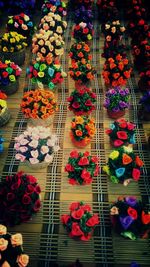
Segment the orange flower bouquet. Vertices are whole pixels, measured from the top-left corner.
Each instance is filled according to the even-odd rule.
[[[130,77],[132,71],[132,67],[131,67],[127,58],[123,58],[119,53],[115,58],[108,58],[105,63],[104,66],[102,74],[104,80],[106,85],[115,87],[116,86],[125,86],[127,82],[127,81]]]
[[[76,116],[72,119],[71,126],[71,130],[70,135],[72,143],[73,142],[75,146],[80,147],[84,147],[89,144],[92,138],[94,137],[96,130],[94,123],[95,122],[93,118],[90,119],[88,116]]]
[[[30,118],[30,122],[35,125],[47,126],[51,124],[53,120],[54,113],[58,110],[58,108],[54,93],[48,90],[40,89],[36,89],[38,90],[32,90],[24,93],[21,104],[21,108],[25,118]]]
[[[90,48],[87,43],[83,42],[79,42],[72,44],[69,54],[69,58],[70,56],[71,60],[75,62],[76,61],[81,61],[83,59],[87,60],[91,60],[92,59],[92,55],[90,53]]]

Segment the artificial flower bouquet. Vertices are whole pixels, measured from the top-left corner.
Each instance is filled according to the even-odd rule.
[[[105,133],[109,135],[111,144],[115,147],[126,146],[130,144],[135,144],[135,129],[136,125],[134,123],[126,121],[125,119],[119,119],[110,124],[110,128],[108,128]]]
[[[74,114],[78,116],[83,115],[89,115],[94,109],[95,111],[96,94],[92,92],[91,88],[84,86],[84,87],[80,89],[76,89],[71,93],[70,97],[67,98],[67,100],[69,103],[69,110],[74,112]]]
[[[95,123],[94,119],[87,116],[76,116],[72,119],[71,126],[71,130],[70,134],[71,140],[75,146],[80,147],[84,147],[89,144],[94,136],[96,131],[94,123]]]
[[[32,40],[32,53],[35,54],[37,60],[40,61],[47,62],[47,64],[51,64],[55,59],[56,57],[60,57],[63,54],[64,50],[63,45],[64,47],[64,42],[61,36],[55,33],[54,34],[50,31],[45,31],[41,29],[40,32],[40,33],[35,34]]]
[[[2,153],[4,148],[3,147],[4,137],[3,139],[2,135],[0,131],[0,155]]]
[[[97,4],[98,9],[98,13],[100,21],[104,22],[111,21],[115,19],[118,19],[119,15],[119,12],[116,6],[116,0],[97,0],[96,4]]]
[[[116,43],[121,40],[121,38],[123,35],[126,29],[120,22],[119,20],[112,20],[114,21],[109,21],[102,27],[102,31],[107,41],[111,41],[110,42],[114,40],[116,41]]]
[[[43,15],[47,15],[50,12],[54,12],[52,13],[58,14],[62,17],[67,15],[67,6],[65,2],[63,1],[61,1],[57,2],[57,5],[51,1],[51,2],[48,0],[44,1],[44,2],[41,8],[42,12]]]
[[[54,93],[48,90],[40,89],[35,89],[37,90],[33,90],[25,92],[22,99],[21,105],[21,109],[25,117],[26,118],[30,118],[30,122],[34,124],[35,125],[40,125],[47,126],[51,124],[53,120],[53,116],[56,110],[57,112],[58,108]]]
[[[137,181],[140,179],[141,171],[141,167],[142,167],[144,163],[143,162],[139,157],[140,156],[135,155],[131,147],[129,147],[123,146],[119,148],[112,151],[109,156],[107,166],[106,164],[103,168],[103,170],[108,176],[113,183],[121,183],[125,186],[127,186],[133,179],[133,181]]]
[[[65,171],[68,173],[69,183],[73,185],[77,184],[78,185],[82,185],[91,184],[94,177],[99,175],[100,169],[98,165],[99,158],[95,156],[91,156],[89,152],[87,152],[87,151],[83,153],[81,152],[77,153],[79,152],[77,150],[73,150],[72,152],[71,150],[70,156],[68,160],[68,162],[65,167]]]
[[[150,38],[148,38],[140,42],[138,42],[138,44],[133,46],[133,50],[134,62],[135,65],[138,70],[141,71],[144,69],[142,68],[146,68],[148,67],[149,69],[150,61]]]
[[[80,24],[76,24],[73,28],[72,34],[73,38],[77,41],[83,41],[88,42],[92,40],[93,38],[94,32],[93,28],[93,24],[90,22],[87,23],[83,22],[78,23]]]
[[[69,56],[70,57],[72,61],[82,61],[80,60],[85,59],[87,61],[92,59],[92,55],[90,53],[90,49],[89,45],[85,42],[75,42],[77,43],[73,43],[70,49]]]
[[[128,19],[134,21],[134,22],[137,21],[135,22],[140,21],[138,20],[142,18],[145,19],[147,18],[147,11],[142,2],[141,3],[141,0],[139,4],[138,2],[133,0],[131,4],[131,7],[127,10],[126,15]]]
[[[134,45],[138,45],[139,43],[140,42],[146,38],[149,38],[150,36],[150,27],[146,21],[143,19],[141,18],[137,21],[133,21],[135,20],[130,21],[128,25],[128,31],[130,35],[131,39],[132,37],[131,44]]]
[[[58,151],[60,147],[56,145],[57,141],[58,141],[56,136],[55,135],[51,133],[50,129],[45,127],[39,126],[35,127],[28,127],[27,130],[17,137],[15,137],[15,143],[14,147],[16,151],[15,159],[22,161],[21,162],[27,161],[25,162],[29,163],[29,166],[37,168],[45,167],[52,162],[54,153]]]
[[[100,221],[98,215],[91,212],[91,207],[87,204],[82,203],[84,202],[72,202],[69,208],[70,212],[70,214],[65,214],[61,216],[61,221],[68,233],[71,238],[74,238],[78,240],[87,241],[91,238],[93,233],[96,226],[97,225],[99,225]]]
[[[7,106],[7,101],[6,103],[7,96],[4,92],[3,94],[0,90],[0,127],[5,125],[6,124],[7,124],[10,119],[11,115],[10,116],[10,112]]]
[[[60,64],[54,64],[52,63],[49,65],[46,63],[39,61],[33,60],[32,65],[29,66],[29,68],[27,68],[27,74],[30,79],[31,79],[32,83],[36,85],[37,84],[40,86],[38,87],[48,86],[50,90],[53,90],[55,88],[56,84],[58,84],[62,83],[66,75],[65,71],[64,73]]]
[[[79,6],[79,7],[75,9],[74,14],[74,21],[77,25],[78,24],[81,22],[86,22],[84,23],[92,22],[93,17],[93,13],[91,9],[87,9],[84,5],[83,5]]]
[[[138,83],[138,88],[139,86],[140,91],[150,91],[150,67],[148,66],[142,70],[139,75],[140,77],[140,79]]]
[[[130,104],[129,105],[130,93],[128,88],[126,88],[124,89],[118,86],[118,87],[111,88],[106,92],[105,97],[104,106],[107,110],[108,116],[113,119],[117,119],[121,117],[125,114],[125,109],[128,108],[129,108]]]
[[[6,225],[13,226],[27,221],[30,220],[33,214],[38,212],[41,206],[40,195],[41,191],[40,187],[37,182],[37,180],[34,176],[26,174],[21,171],[17,173],[10,176],[7,176],[6,179],[0,182],[0,222],[4,223]]]
[[[2,61],[0,61],[0,85],[1,91],[7,94],[8,95],[10,95],[16,92],[19,86],[18,79],[21,74],[22,70],[19,66],[9,60],[5,60],[4,62]]]
[[[90,61],[86,61],[84,58],[80,61],[74,62],[71,63],[71,67],[69,68],[69,72],[70,76],[73,80],[78,82],[79,83],[84,84],[89,82],[93,80],[94,80],[94,75],[96,72],[95,68],[91,65]]]
[[[39,25],[39,28],[44,30],[46,31],[50,30],[51,32],[56,33],[59,35],[63,35],[67,27],[67,22],[64,20],[62,20],[61,16],[57,14],[55,14],[52,12],[49,13],[43,17],[42,18]]]
[[[23,12],[27,14],[31,14],[34,11],[36,0],[22,0],[24,1],[20,0],[8,0],[7,7],[9,7],[8,10],[9,13],[12,14],[21,14],[19,13]]]
[[[29,261],[29,257],[28,255],[24,253],[23,246],[23,239],[22,234],[18,233],[14,234],[9,234],[11,233],[7,232],[7,229],[5,225],[0,224],[0,253],[1,251],[0,266],[3,267],[17,267],[21,266],[25,267],[28,266]]]
[[[146,91],[148,92],[145,92],[143,96],[141,98],[139,102],[140,105],[138,114],[140,119],[142,120],[149,121],[150,121],[150,91]]]
[[[105,63],[104,65],[102,74],[105,84],[109,86],[125,86],[127,82],[127,81],[130,77],[131,76],[132,68],[127,58],[123,58],[123,56],[119,54],[114,57],[116,58],[108,58]]]
[[[132,196],[129,196],[125,197],[119,197],[118,200],[113,203],[111,209],[110,208],[110,213],[112,225],[115,231],[120,235],[126,238],[128,238],[132,240],[136,240],[138,238],[143,238],[145,239],[149,237],[150,231],[150,211],[142,201],[136,199],[136,197]]]

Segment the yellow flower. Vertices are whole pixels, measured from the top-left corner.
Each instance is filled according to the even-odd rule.
[[[17,50],[21,50],[22,46],[20,45],[18,45],[16,46]]]
[[[14,52],[14,47],[11,47],[10,50],[10,52]]]
[[[44,77],[44,72],[39,72],[38,75],[40,78]]]
[[[7,47],[3,47],[3,52],[8,52],[8,51]]]
[[[10,43],[15,43],[16,42],[15,38],[10,38]]]
[[[75,120],[76,124],[83,124],[84,123],[84,119],[80,116],[76,116]]]
[[[92,38],[91,34],[88,34],[87,37],[88,40],[91,40]]]
[[[23,42],[23,45],[26,46],[27,46],[27,43]]]
[[[16,41],[19,42],[20,40],[21,39],[17,36],[15,36]]]
[[[110,175],[110,171],[109,166],[105,165],[104,167],[103,165],[103,171],[108,175]]]
[[[4,112],[7,107],[7,102],[4,100],[0,99],[0,106],[2,107],[1,114]]]
[[[113,160],[118,158],[119,154],[120,153],[116,150],[114,150],[114,151],[110,153],[109,158],[111,158]]]
[[[10,75],[9,78],[11,82],[15,82],[16,80],[16,79],[14,75]]]

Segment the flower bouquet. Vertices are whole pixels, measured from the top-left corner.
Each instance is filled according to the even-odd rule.
[[[147,91],[141,98],[139,102],[140,105],[138,114],[140,119],[142,120],[149,121],[150,121],[150,91]]]
[[[11,14],[21,14],[19,13],[23,12],[27,14],[31,14],[29,13],[33,12],[35,6],[36,0],[22,0],[24,1],[20,0],[8,0],[7,7],[9,7],[8,12]]]
[[[73,118],[71,124],[71,130],[70,134],[71,140],[75,146],[80,147],[84,147],[90,143],[92,138],[94,137],[96,130],[94,125],[94,121],[95,122],[93,118],[90,119],[89,117],[85,116],[77,116]]]
[[[146,206],[142,202],[137,200],[136,197],[132,196],[128,196],[126,197],[119,197],[117,201],[113,203],[110,212],[111,217],[112,225],[115,231],[122,236],[126,238],[128,238],[132,240],[136,240],[138,238],[147,238],[149,237],[150,229],[150,212]]]
[[[38,90],[32,90],[24,93],[21,104],[21,109],[25,117],[26,118],[30,118],[30,122],[35,125],[37,126],[38,125],[46,126],[50,125],[53,121],[53,117],[56,110],[57,112],[58,108],[55,97],[54,93],[48,90],[40,89],[36,89]]]
[[[115,58],[108,58],[105,63],[103,69],[102,75],[106,85],[115,87],[116,86],[125,86],[127,82],[127,81],[130,77],[132,70],[132,69],[127,58],[123,58],[122,55],[118,54]]]
[[[135,20],[130,21],[128,25],[128,31],[130,35],[131,39],[132,37],[131,44],[134,45],[138,45],[139,43],[140,42],[150,37],[150,27],[146,21],[141,18],[137,21],[133,21]]]
[[[63,45],[64,47],[64,42],[61,36],[55,33],[54,34],[50,31],[45,31],[41,29],[40,33],[35,34],[34,38],[32,40],[32,53],[36,55],[36,59],[39,61],[47,62],[47,64],[51,64],[56,58],[61,56],[63,54],[64,50]]]
[[[94,32],[93,28],[93,24],[89,22],[88,23],[82,22],[78,23],[80,24],[76,24],[73,28],[73,30],[72,35],[75,40],[76,38],[76,41],[83,41],[88,42],[92,40],[93,38]]]
[[[96,2],[98,9],[98,13],[100,21],[104,22],[111,21],[115,19],[118,19],[119,15],[119,12],[116,6],[116,0],[97,0],[97,4]]]
[[[133,0],[131,4],[131,7],[127,10],[126,15],[128,19],[133,21],[137,23],[137,21],[138,21],[143,18],[146,19],[148,14],[147,15],[147,11],[143,4],[142,5],[141,0],[139,4],[138,2]]]
[[[20,34],[19,34],[16,32],[11,32],[7,33],[4,33],[2,37],[0,39],[0,52],[4,58],[10,60],[18,65],[23,65],[25,58],[25,52],[24,48],[27,46],[26,39],[27,38]]]
[[[136,45],[133,46],[133,50],[134,62],[135,65],[138,70],[141,71],[144,69],[142,68],[146,68],[148,67],[149,69],[150,63],[150,52],[149,54],[150,48],[150,38],[148,39],[146,39],[142,41]]]
[[[80,6],[78,7],[83,6],[84,6],[88,9],[91,9],[92,7],[93,2],[94,4],[94,0],[72,0],[75,6]]]
[[[57,152],[59,150],[59,146],[56,145],[57,139],[55,135],[51,133],[50,129],[41,126],[37,126],[36,128],[32,127],[28,127],[27,130],[22,133],[22,134],[15,138],[15,143],[14,147],[17,153],[16,153],[15,157],[16,159],[21,161],[22,162],[26,161],[30,167],[37,169],[43,168],[45,167],[52,162],[53,158],[54,152]]]
[[[150,69],[148,65],[144,70],[141,71],[139,77],[140,75],[140,79],[138,83],[138,88],[139,86],[140,91],[150,91]]]
[[[14,174],[11,176],[7,176],[6,179],[1,182],[0,183],[0,222],[4,223],[7,225],[13,226],[27,221],[31,218],[34,213],[38,212],[41,206],[40,196],[39,196],[41,191],[40,187],[37,182],[37,180],[34,176],[26,174],[22,172],[17,172],[19,173]]]
[[[62,68],[60,64],[54,64],[52,63],[49,65],[40,61],[33,60],[32,65],[27,68],[27,74],[30,79],[31,79],[32,83],[36,85],[37,83],[40,88],[41,88],[44,86],[48,86],[50,90],[53,90],[55,88],[56,84],[62,83],[66,74],[66,73],[62,71]]]
[[[123,183],[124,186],[127,186],[130,182],[131,180],[138,181],[140,178],[141,172],[141,168],[143,165],[143,161],[138,157],[140,156],[135,155],[131,147],[126,147],[124,146],[112,151],[109,156],[107,166],[106,164],[103,168],[103,171],[107,174],[112,182],[117,184],[118,183]]]
[[[92,10],[91,9],[87,9],[84,5],[79,6],[76,10],[75,8],[74,15],[74,21],[77,25],[78,24],[81,22],[86,22],[84,23],[92,22],[93,16]]]
[[[7,94],[8,95],[10,95],[14,93],[18,90],[19,86],[18,78],[20,75],[22,71],[22,69],[17,65],[9,60],[5,60],[4,62],[0,61],[0,85],[1,91]]]
[[[22,234],[19,233],[15,234],[11,234],[7,232],[7,228],[4,225],[0,224],[0,253],[1,251],[0,266],[3,267],[18,267],[20,266],[25,267],[28,265],[29,261],[29,256],[26,254],[24,254],[23,246],[23,239]]]
[[[58,14],[62,17],[67,15],[67,6],[65,2],[63,1],[58,2],[56,6],[53,2],[52,4],[52,1],[46,0],[43,4],[41,10],[42,8],[42,11],[43,15],[47,15],[50,12],[54,12],[52,13]]]
[[[115,121],[110,125],[110,128],[106,130],[106,134],[108,134],[110,138],[111,144],[115,147],[119,147],[125,145],[125,146],[131,144],[135,144],[135,129],[136,125],[131,122],[129,122],[124,119],[119,119]]]
[[[84,87],[81,89],[75,89],[71,94],[69,98],[67,98],[67,100],[69,103],[69,110],[73,111],[75,115],[79,116],[82,115],[89,115],[94,109],[95,111],[95,105],[94,105],[96,101],[96,94],[92,92],[92,90],[90,88]]]
[[[11,115],[10,114],[9,108],[8,110],[6,99],[7,99],[7,95],[3,93],[0,91],[0,127],[5,125],[6,124],[7,124],[10,119]]]
[[[75,62],[76,61],[82,61],[80,60],[85,59],[87,61],[92,59],[92,55],[90,53],[90,47],[84,42],[79,42],[72,44],[72,45],[70,49],[69,56],[71,59],[71,60]]]
[[[82,203],[84,202],[72,202],[69,208],[70,212],[70,214],[65,214],[61,216],[61,221],[69,234],[70,237],[73,238],[84,241],[88,241],[91,238],[94,231],[94,229],[100,222],[100,221],[97,214],[92,214],[91,209],[91,207],[87,204]]]
[[[2,153],[4,148],[3,147],[4,138],[2,136],[0,132],[0,153]]]
[[[84,153],[73,150],[70,154],[70,156],[68,160],[68,162],[65,167],[65,171],[68,172],[69,183],[73,185],[75,184],[80,185],[84,185],[92,183],[92,180],[94,176],[98,176],[100,169],[98,165],[98,161],[99,161],[98,157],[95,156],[91,156],[89,152],[84,152]]]
[[[62,19],[60,15],[56,14],[55,14],[52,12],[49,13],[42,18],[39,25],[39,28],[44,30],[46,31],[50,30],[51,32],[56,33],[59,35],[63,35],[67,27],[67,22],[63,20]]]
[[[107,59],[110,58],[114,58],[119,54],[121,55],[123,59],[127,58],[126,47],[124,44],[115,44],[112,42],[107,42],[105,39],[104,44],[102,56],[103,57]]]
[[[102,31],[107,41],[114,42],[116,44],[120,41],[126,29],[120,22],[119,20],[112,20],[114,21],[109,21],[102,27]]]
[[[130,93],[128,88],[124,89],[123,89],[120,87],[115,87],[110,89],[106,92],[105,102],[104,100],[104,106],[107,110],[107,113],[109,117],[113,119],[117,119],[125,115],[125,109],[130,107],[129,106]]]

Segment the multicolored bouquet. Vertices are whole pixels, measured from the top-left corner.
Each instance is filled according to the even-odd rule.
[[[71,63],[71,67],[69,69],[69,73],[72,79],[76,81],[78,81],[78,82],[83,84],[88,82],[92,80],[94,80],[94,75],[96,72],[95,68],[91,65],[90,61],[87,61],[83,58],[82,60],[77,62],[73,62]]]
[[[148,238],[150,233],[150,211],[146,205],[139,200],[139,201],[133,196],[129,196],[125,197],[119,197],[117,201],[113,203],[110,212],[112,224],[113,227],[117,233],[126,238],[128,238],[132,240],[136,240],[138,238]]]
[[[89,22],[87,23],[83,22],[79,22],[81,23],[75,25],[73,28],[72,34],[73,38],[77,40],[78,41],[91,41],[93,38],[94,32],[93,28],[93,24]]]
[[[148,40],[148,38],[133,46],[134,63],[136,67],[140,72],[141,70],[142,72],[143,68],[147,68],[148,67],[149,69],[150,63],[150,37]]]
[[[92,55],[90,53],[90,48],[87,43],[83,42],[79,42],[72,44],[72,45],[70,49],[69,56],[70,57],[72,61],[81,61],[83,58],[83,63],[85,58],[86,62],[87,61],[92,59]]]
[[[4,137],[3,139],[1,132],[0,134],[0,153],[2,153],[4,148],[3,147]]]
[[[31,14],[29,13],[33,12],[35,6],[36,0],[22,0],[24,1],[20,0],[8,0],[7,7],[9,7],[8,12],[11,14],[20,14],[21,12],[25,12],[27,14]]]
[[[0,39],[0,51],[3,52],[12,52],[10,53],[16,52],[21,50],[27,46],[26,39],[27,38],[20,34],[19,34],[16,32],[7,32],[9,33],[4,33],[2,37]]]
[[[41,30],[41,32],[34,35],[34,37],[32,40],[32,53],[35,54],[36,54],[36,59],[39,61],[47,62],[47,64],[51,64],[55,59],[57,57],[62,55],[64,51],[63,45],[64,47],[64,42],[61,36],[55,33],[54,34],[50,31],[47,31]]]
[[[100,221],[97,214],[92,214],[91,211],[91,207],[87,204],[82,203],[84,202],[72,202],[69,208],[70,212],[70,214],[65,214],[61,216],[61,221],[63,224],[68,233],[71,238],[76,238],[83,241],[87,241],[91,238],[94,231],[95,226],[99,224],[101,222]]]
[[[38,83],[39,87],[41,87],[41,89],[43,85],[47,85],[52,91],[54,89],[56,84],[61,83],[62,83],[66,75],[65,71],[64,73],[60,64],[53,64],[53,63],[49,65],[40,61],[33,60],[32,65],[29,66],[29,68],[27,68],[27,74],[30,79],[31,79],[32,83]]]
[[[84,5],[79,6],[76,10],[75,8],[74,15],[74,22],[77,24],[81,23],[79,22],[84,22],[89,23],[87,22],[92,22],[93,17],[93,13],[91,9],[87,9]]]
[[[0,253],[1,251],[0,266],[3,267],[20,267],[25,267],[28,265],[29,261],[29,256],[26,254],[24,254],[23,246],[23,239],[22,234],[19,233],[11,235],[11,234],[7,232],[7,228],[4,225],[0,224]]]
[[[133,21],[135,20],[130,21],[128,25],[128,31],[132,39],[131,44],[134,45],[138,45],[142,40],[146,40],[145,39],[150,37],[150,27],[146,21],[142,18],[141,18],[137,21]]]
[[[43,14],[46,15],[50,12],[52,12],[56,14],[58,14],[62,17],[67,15],[67,6],[65,2],[61,1],[58,2],[56,6],[52,1],[46,0],[42,6],[42,8],[41,9]]]
[[[69,98],[67,98],[67,100],[69,103],[69,110],[73,111],[75,115],[79,115],[77,116],[84,115],[89,115],[94,109],[95,111],[95,105],[94,105],[96,101],[96,94],[92,92],[91,88],[87,88],[86,86],[82,88],[77,90],[76,88],[71,94]]]
[[[17,137],[15,137],[15,143],[14,147],[17,153],[16,153],[15,157],[16,159],[22,161],[20,162],[29,161],[32,165],[37,164],[38,164],[42,162],[50,163],[52,162],[54,153],[58,151],[60,147],[56,145],[57,139],[57,137],[53,134],[52,134],[50,129],[46,127],[38,126],[36,127],[28,127],[27,130]]]
[[[127,58],[123,58],[122,55],[118,54],[115,58],[108,58],[105,63],[103,69],[102,75],[106,85],[110,85],[114,87],[117,86],[125,86],[127,82],[127,81],[130,77],[132,71],[132,67],[131,67]]]
[[[63,20],[62,19],[60,15],[56,14],[55,14],[52,12],[49,13],[43,17],[42,18],[39,25],[39,28],[44,30],[46,31],[50,30],[51,32],[56,33],[59,35],[63,35],[67,27],[67,22]]]
[[[106,134],[108,134],[110,138],[111,142],[111,144],[115,147],[119,147],[125,145],[131,144],[135,144],[135,129],[136,125],[134,123],[126,121],[125,119],[119,119],[115,121],[110,125],[110,128],[106,130]]]
[[[138,83],[139,89],[142,91],[150,91],[150,69],[148,65],[147,67],[142,70],[139,75],[140,77],[140,79]]]
[[[150,91],[147,91],[141,98],[139,102],[140,106],[138,116],[139,114],[140,119],[149,121],[150,119]]]
[[[37,182],[37,180],[34,176],[26,174],[22,172],[18,172],[18,173],[6,177],[6,179],[0,182],[0,222],[4,223],[11,226],[16,225],[29,220],[34,213],[38,212],[41,206],[40,196],[39,196],[41,191],[40,187]]]
[[[116,119],[125,114],[125,109],[128,108],[129,108],[130,104],[129,105],[130,93],[128,88],[124,89],[123,89],[120,87],[113,87],[115,88],[111,88],[106,92],[105,97],[104,106],[107,110],[108,115],[112,118]]]
[[[114,20],[112,21],[108,21],[104,26],[103,28],[102,26],[102,32],[103,32],[107,42],[110,42],[114,40],[116,41],[116,43],[120,40],[124,33],[126,29],[120,22],[119,20]]]
[[[127,147],[123,146],[113,151],[112,151],[109,156],[107,166],[106,164],[103,168],[103,171],[109,176],[110,180],[114,183],[123,183],[124,186],[127,186],[130,182],[132,180],[137,181],[140,179],[141,171],[141,167],[142,167],[144,163],[143,162],[139,157],[140,156],[135,155],[131,147]]]
[[[83,147],[89,144],[92,138],[94,137],[96,130],[94,125],[95,121],[93,118],[89,118],[88,116],[76,116],[72,119],[71,126],[71,130],[70,135],[71,139],[75,146],[82,147]]]
[[[58,109],[58,108],[54,93],[48,90],[41,89],[37,89],[37,90],[33,91],[35,90],[28,91],[24,93],[21,104],[21,109],[25,117],[26,118],[30,118],[37,119],[42,118],[40,119],[45,119],[54,114]]]
[[[8,17],[8,21],[6,26],[8,31],[10,32],[11,30],[12,32],[14,31],[28,38],[29,37],[31,37],[33,35],[36,28],[33,23],[30,17],[24,13],[22,13],[18,15],[10,16]]]
[[[79,152],[77,150],[73,150],[70,154],[70,156],[68,160],[68,162],[65,167],[65,171],[68,172],[69,183],[73,185],[77,184],[78,185],[84,185],[92,183],[92,180],[94,176],[98,176],[100,169],[98,165],[99,158],[95,156],[91,156],[89,152],[87,152],[87,151],[83,153],[81,152],[77,153]]]

